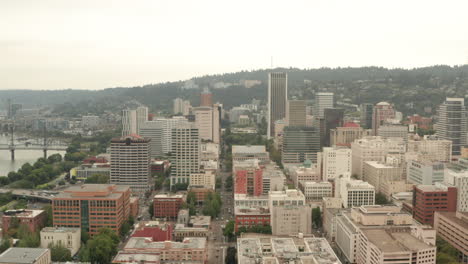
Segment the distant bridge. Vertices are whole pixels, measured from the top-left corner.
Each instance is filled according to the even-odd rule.
[[[51,202],[53,197],[61,193],[58,191],[33,190],[23,189],[0,189],[0,193],[2,193],[2,194],[11,192],[12,196],[16,197],[17,198],[26,198],[40,200],[48,202]]]

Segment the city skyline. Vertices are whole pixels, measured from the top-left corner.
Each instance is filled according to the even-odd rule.
[[[286,5],[257,1],[249,4],[247,10],[244,4],[222,4],[211,1],[184,2],[172,1],[139,1],[135,3],[120,1],[101,1],[57,2],[49,0],[37,2],[7,0],[0,3],[0,27],[3,33],[0,37],[0,69],[7,78],[0,78],[0,89],[99,89],[183,80],[208,74],[216,74],[274,67],[295,67],[302,68],[380,66],[392,68],[410,68],[441,64],[459,65],[468,63],[468,44],[467,19],[463,12],[468,7],[468,3],[458,0],[442,6],[435,1],[413,1],[409,3],[401,1],[387,6],[369,1],[354,1],[350,3],[334,1],[294,1]],[[274,42],[267,40],[279,30],[283,35]]]

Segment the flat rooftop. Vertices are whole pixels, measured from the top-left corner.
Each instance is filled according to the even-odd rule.
[[[198,225],[209,226],[211,223],[211,216],[191,216],[189,222],[190,224],[194,225]]]
[[[390,232],[389,230],[379,229],[364,229],[362,230],[371,243],[378,247],[382,252],[392,252],[411,251],[415,251],[432,248],[434,246],[430,246],[424,243],[410,234],[403,232]]]
[[[72,186],[68,187],[55,197],[53,199],[62,198],[68,199],[73,198],[77,198],[110,199],[115,199],[121,197],[122,193],[128,191],[130,187],[125,185],[105,184],[82,184],[84,185]]]
[[[46,227],[41,230],[41,234],[42,232],[53,233],[74,233],[81,232],[81,229],[79,228],[61,227]]]
[[[258,153],[266,153],[266,149],[264,145],[233,145],[232,148],[232,152],[233,154],[238,153],[247,153],[251,154]]]
[[[22,263],[26,264],[35,263],[36,260],[46,252],[50,250],[49,249],[37,248],[22,248],[12,247],[3,252],[0,256],[0,263],[12,263],[10,264],[19,263],[23,264]]]
[[[183,199],[184,195],[182,194],[158,194],[153,197],[157,199],[170,198],[178,198]]]
[[[23,209],[20,209],[16,210],[8,210],[4,212],[4,217],[14,217],[29,218],[33,218],[39,215],[45,211],[43,210],[35,210]]]
[[[145,253],[140,252],[124,251],[119,251],[113,260],[116,261],[127,263],[144,263],[148,262],[155,263],[159,263],[160,261],[160,254],[156,253],[149,253],[151,252]]]
[[[468,213],[464,212],[436,212],[436,214],[438,214],[441,216],[446,218],[450,221],[463,227],[468,233]]]
[[[153,242],[151,238],[137,237],[131,237],[125,246],[125,249],[139,249],[143,250],[150,249],[157,249],[161,250],[166,249],[203,249],[207,246],[207,242],[206,238],[192,237],[187,237],[181,242],[168,241],[162,242]]]
[[[417,185],[417,189],[418,189],[425,192],[443,192],[447,191],[447,186],[441,185]]]
[[[388,169],[397,168],[395,167],[390,165],[375,161],[368,161],[364,162],[371,166],[375,168],[384,169]]]

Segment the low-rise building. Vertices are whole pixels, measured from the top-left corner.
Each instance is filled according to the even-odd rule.
[[[45,224],[47,216],[45,211],[42,210],[17,209],[19,210],[9,210],[5,211],[2,217],[2,226],[3,234],[8,234],[9,229],[11,226],[11,224],[17,220],[16,223],[18,224],[17,229],[20,225],[24,225],[28,227],[29,231],[33,233],[40,230]]]
[[[303,164],[303,165],[291,171],[291,178],[297,188],[298,188],[301,182],[318,182],[322,181],[321,172],[320,173],[320,168],[317,163],[313,163],[309,160],[306,160]]]
[[[215,190],[215,186],[216,176],[214,172],[205,170],[205,171],[198,173],[193,173],[188,177],[190,177],[189,186],[194,186],[211,189]]]
[[[420,185],[414,186],[413,211],[413,215],[414,219],[424,224],[434,225],[434,212],[455,212],[457,207],[457,189],[454,187],[450,187],[440,183],[436,183],[436,185]]]
[[[172,235],[173,229],[172,224],[156,221],[149,221],[145,222],[139,222],[136,227],[132,237],[138,237],[151,238],[155,242],[159,242],[168,241],[172,240]]]
[[[436,230],[438,235],[450,244],[459,251],[459,259],[460,263],[468,263],[468,213],[460,212],[435,212],[434,227]]]
[[[191,216],[189,222],[189,226],[192,227],[196,227],[205,228],[209,229],[211,224],[211,216],[207,216],[201,215],[203,216]]]
[[[347,208],[365,205],[375,205],[375,188],[370,184],[366,182],[360,180],[356,180],[347,178],[341,178],[336,181],[337,185],[335,193],[342,199],[343,207]]]
[[[184,196],[180,194],[159,194],[154,196],[153,203],[154,212],[153,216],[156,218],[162,218],[177,219],[178,213],[184,200]]]
[[[268,208],[269,206],[269,199],[268,195],[264,195],[253,197],[254,196],[249,196],[245,194],[234,194],[234,206],[236,207],[251,208],[262,208],[260,207]]]
[[[311,202],[320,201],[325,197],[333,197],[333,187],[331,182],[303,182],[301,185],[301,189],[303,190],[306,200],[306,201]]]
[[[237,232],[241,227],[250,228],[257,226],[268,226],[272,223],[270,222],[271,216],[269,209],[261,207],[257,208],[239,207],[235,207],[235,213],[234,211],[235,219],[235,232]]]
[[[73,256],[77,253],[80,248],[81,244],[81,229],[77,228],[55,227],[44,227],[40,232],[41,248],[49,248],[49,245],[53,244],[54,245],[61,245],[69,250],[70,250],[71,256]]]
[[[51,254],[50,249],[46,248],[27,248],[11,247],[0,255],[0,264],[52,264],[51,258]]]
[[[257,159],[262,162],[269,162],[270,158],[269,159],[269,154],[266,150],[265,146],[263,145],[233,145],[232,148],[232,157],[233,161],[239,161],[253,159]]]
[[[108,166],[101,166],[95,165],[89,166],[81,165],[70,170],[70,177],[74,177],[78,180],[82,180],[83,181],[90,177],[90,176],[97,175],[102,175],[110,177],[110,167]]]
[[[181,224],[176,224],[174,229],[173,232],[173,239],[180,242],[184,240],[185,237],[195,237],[208,238],[209,234],[209,230],[208,228],[200,227],[192,227]]]
[[[444,179],[444,164],[440,162],[436,161],[422,160],[412,160],[407,163],[407,176],[408,182],[415,184],[431,185],[437,182],[442,182]]]
[[[210,188],[206,188],[199,186],[190,186],[188,189],[188,191],[194,194],[195,198],[197,204],[203,204],[206,197],[207,197],[208,193],[214,193],[214,190]]]

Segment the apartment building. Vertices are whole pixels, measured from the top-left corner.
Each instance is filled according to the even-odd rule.
[[[189,184],[190,175],[194,173],[200,173],[200,141],[199,130],[194,124],[181,124],[172,130],[172,151],[170,159],[171,163],[171,187],[176,184]]]
[[[69,187],[56,196],[52,198],[53,224],[56,227],[63,227],[78,228],[92,235],[97,234],[100,228],[109,228],[118,233],[123,223],[128,220],[130,213],[130,187],[128,186],[109,184],[84,184],[80,186],[73,186]]]

